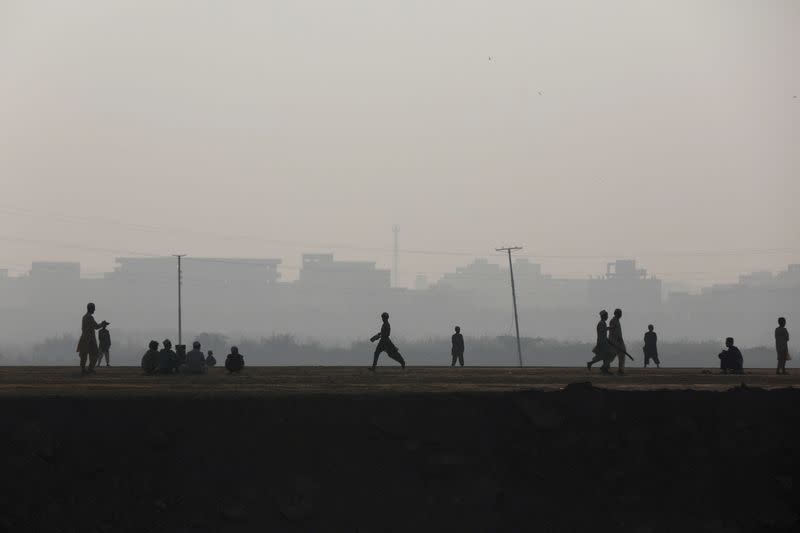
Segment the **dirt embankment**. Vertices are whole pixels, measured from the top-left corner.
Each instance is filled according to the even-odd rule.
[[[605,391],[585,384],[554,392],[329,395],[252,397],[218,396],[115,397],[111,395],[57,398],[3,397],[3,438],[0,450],[5,463],[0,478],[0,531],[132,531],[552,531],[766,531],[789,530],[798,526],[796,478],[800,390],[741,389],[725,392],[663,391]]]

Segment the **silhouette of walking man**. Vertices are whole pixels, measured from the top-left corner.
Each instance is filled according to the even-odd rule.
[[[648,330],[644,335],[644,344],[643,348],[644,356],[644,367],[648,366],[650,360],[651,358],[659,369],[660,367],[660,363],[657,348],[657,336],[654,331],[654,327],[652,324],[648,326]]]
[[[96,307],[94,303],[87,303],[87,313],[82,317],[81,334],[76,350],[80,358],[80,364],[82,373],[94,373],[94,369],[99,351],[95,331],[110,324],[106,320],[98,324],[93,317]],[[89,369],[86,368],[87,356],[89,360]]]
[[[622,316],[622,312],[620,308],[614,310],[614,316],[609,323],[609,332],[608,339],[611,351],[611,356],[609,360],[609,367],[615,356],[618,358],[618,368],[617,375],[624,375],[625,363],[626,349],[622,334],[620,320]]]
[[[455,333],[451,336],[452,344],[451,352],[452,358],[452,362],[451,367],[455,367],[457,360],[462,368],[465,365],[463,356],[465,349],[463,335],[460,333],[461,329],[459,326],[455,326]]]
[[[789,359],[788,343],[790,339],[788,331],[786,328],[786,319],[783,317],[779,317],[778,322],[779,326],[775,330],[775,340],[777,355],[777,359],[778,363],[776,373],[779,374],[788,374],[788,373],[785,367],[787,359]]]
[[[390,339],[391,327],[389,323],[389,313],[383,312],[381,316],[382,324],[380,332],[370,338],[370,342],[380,339],[375,349],[373,363],[369,370],[374,371],[377,365],[378,359],[381,352],[385,352],[391,358],[399,362],[402,368],[405,369],[405,361],[397,348]]]
[[[601,371],[605,374],[609,374],[610,356],[611,358],[607,337],[608,327],[606,322],[608,318],[608,314],[606,310],[600,310],[600,320],[596,327],[596,331],[597,337],[596,344],[592,351],[595,355],[591,361],[587,362],[587,369],[591,372],[592,365],[598,362],[602,362]]]
[[[105,356],[106,366],[109,367],[110,365],[110,351],[111,343],[110,334],[106,326],[107,325],[103,325],[98,333],[99,345],[99,350],[98,365],[102,364],[103,357]]]

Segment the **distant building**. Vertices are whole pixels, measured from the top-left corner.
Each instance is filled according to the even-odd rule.
[[[629,308],[635,310],[655,310],[660,308],[662,290],[661,281],[653,276],[648,277],[646,269],[637,268],[636,260],[617,260],[607,264],[607,271],[603,277],[590,279],[588,285],[590,306],[597,308]]]
[[[279,259],[186,257],[183,261],[182,320],[185,336],[202,331],[258,336],[284,332],[343,343],[361,337],[382,311],[390,311],[399,335],[418,338],[441,335],[458,323],[475,335],[494,335],[511,330],[513,322],[508,266],[501,256],[494,264],[482,258],[445,275],[435,283],[420,275],[413,290],[391,288],[390,271],[367,261],[337,261],[332,254],[304,254],[297,282],[280,282]],[[631,259],[611,262],[599,278],[557,279],[542,273],[542,266],[525,258],[515,258],[514,271],[522,335],[566,339],[582,339],[592,335],[597,310],[621,307],[626,313],[627,331],[636,331],[653,322],[664,339],[719,340],[733,334],[741,345],[770,345],[776,317],[785,316],[791,321],[800,315],[800,264],[789,265],[782,273],[758,272],[742,275],[736,283],[714,285],[692,293],[671,291],[665,304],[661,305],[662,283]],[[79,331],[81,315],[89,301],[97,303],[99,318],[111,320],[114,329],[148,337],[155,335],[174,337],[177,320],[177,260],[173,257],[120,257],[113,270],[99,279],[82,278],[79,263],[35,261],[26,275],[9,275],[7,269],[0,269],[0,338],[33,339]]]
[[[771,272],[767,271],[759,271],[739,276],[739,285],[754,287],[757,286],[768,286],[773,280],[773,276]]]
[[[181,261],[184,280],[196,282],[212,282],[217,284],[266,285],[277,283],[280,277],[278,270],[281,259],[187,257]],[[114,271],[106,274],[105,279],[114,281],[177,280],[177,261],[175,257],[118,257]]]
[[[182,259],[182,317],[185,330],[215,331],[226,330],[234,326],[251,327],[266,320],[268,307],[278,291],[279,269],[280,259],[240,258],[222,258],[187,256]],[[104,316],[109,316],[114,324],[130,324],[147,331],[175,325],[178,279],[176,257],[118,257],[113,271],[106,274],[104,279],[96,281],[98,296],[92,296],[98,303],[103,302]],[[141,312],[145,309],[158,309],[158,312]]]
[[[390,271],[376,268],[376,262],[358,261],[335,261],[333,254],[302,254],[302,265],[297,282],[298,287],[309,288],[322,288],[330,290],[340,289],[344,290],[377,289],[390,289]]]
[[[514,270],[515,278],[523,279],[528,278],[532,279],[549,278],[549,276],[543,276],[541,264],[529,262],[530,260],[526,258],[519,258],[514,261]]]
[[[647,272],[645,269],[640,269],[636,268],[636,260],[617,260],[607,264],[607,271],[605,277],[607,279],[623,279],[627,280],[636,279],[642,279],[646,278]]]
[[[548,274],[543,274],[541,265],[526,258],[517,258],[513,264],[518,303],[519,308],[550,309],[564,309],[585,308],[588,303],[587,280],[569,279],[555,279]],[[445,274],[435,286],[439,289],[447,289],[463,291],[470,291],[473,295],[473,305],[489,306],[493,308],[504,308],[510,306],[510,277],[508,268],[499,264],[489,263],[487,259],[476,259],[472,264],[457,268],[455,272]]]
[[[32,262],[31,269],[29,275],[30,279],[35,282],[61,282],[76,281],[80,279],[80,263],[76,262]]]
[[[488,292],[494,290],[505,289],[509,284],[509,277],[507,271],[504,271],[498,264],[490,263],[486,258],[478,258],[468,265],[464,267],[458,267],[454,273],[445,273],[437,284],[441,287],[445,287],[460,290],[478,290]]]
[[[22,336],[30,335],[44,327],[57,327],[59,331],[66,331],[70,324],[74,327],[75,313],[79,318],[87,302],[92,301],[93,296],[88,289],[87,281],[81,278],[81,267],[79,262],[59,262],[40,261],[31,263],[31,268],[27,275],[8,278],[4,295],[0,299],[7,300],[3,306],[14,310],[20,318],[27,315],[27,320],[12,318],[10,325],[14,334]]]
[[[800,288],[800,264],[790,264],[785,272],[780,272],[775,276],[773,285],[777,288]]]

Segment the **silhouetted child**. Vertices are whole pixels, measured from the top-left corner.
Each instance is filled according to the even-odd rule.
[[[200,342],[194,340],[192,350],[186,354],[186,363],[181,366],[181,372],[188,374],[203,374],[207,372],[206,358],[202,351],[200,350],[201,346]]]
[[[110,351],[111,343],[110,334],[107,328],[107,324],[104,324],[98,332],[99,348],[98,359],[97,363],[99,366],[102,362],[104,356],[105,358],[107,367],[110,367]]]
[[[659,369],[660,367],[660,363],[657,348],[657,336],[654,331],[654,327],[652,324],[648,326],[648,330],[644,335],[644,344],[643,348],[644,356],[644,367],[648,366],[650,360],[651,358]]]
[[[374,371],[376,367],[380,353],[386,352],[389,357],[399,362],[402,368],[405,369],[405,361],[397,348],[390,339],[391,327],[388,320],[390,315],[384,311],[381,315],[382,322],[381,331],[369,339],[371,342],[380,339],[375,349],[374,354],[373,363],[369,370]]]
[[[149,349],[143,356],[141,362],[141,367],[146,375],[151,375],[157,372],[159,367],[159,361],[158,342],[153,340],[149,341]]]
[[[740,350],[734,345],[734,340],[731,336],[726,339],[726,350],[722,351],[718,356],[720,359],[720,367],[723,374],[743,374],[743,357]]]
[[[244,360],[243,356],[239,352],[238,347],[234,346],[231,348],[231,352],[226,358],[225,364],[225,368],[231,373],[238,373],[243,369],[244,365]]]
[[[785,367],[787,361],[790,357],[788,347],[788,343],[790,339],[788,331],[785,326],[787,320],[783,317],[779,317],[778,322],[779,326],[775,330],[775,340],[777,356],[777,374],[786,374],[788,373]]]
[[[178,367],[177,355],[175,351],[172,350],[172,343],[168,338],[163,341],[163,347],[159,354],[159,363],[158,374],[172,374],[176,372]]]
[[[452,362],[451,367],[455,367],[457,360],[462,368],[465,365],[463,356],[465,349],[463,335],[460,333],[461,329],[459,326],[455,326],[455,333],[451,336],[452,345],[451,350]]]
[[[213,352],[214,351],[210,350],[207,352],[206,363],[207,367],[212,367],[216,365],[216,360],[214,356],[213,357]]]
[[[176,369],[179,370],[182,366],[186,364],[187,356],[186,345],[179,344],[175,346]]]

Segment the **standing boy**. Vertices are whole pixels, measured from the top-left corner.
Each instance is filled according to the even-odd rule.
[[[452,346],[451,350],[452,360],[451,367],[455,367],[457,360],[462,368],[465,365],[463,356],[465,349],[463,335],[460,333],[461,329],[459,326],[455,326],[455,333],[451,336]]]
[[[790,339],[788,331],[786,328],[786,319],[783,317],[779,317],[778,322],[779,326],[775,330],[775,340],[777,355],[777,359],[778,363],[776,373],[779,374],[788,374],[785,367],[787,359],[789,358],[788,343]]]
[[[111,343],[110,334],[107,328],[107,324],[102,326],[98,333],[99,347],[98,365],[102,364],[103,357],[105,357],[107,367],[110,367],[109,355]]]
[[[648,326],[648,330],[644,335],[644,344],[643,348],[644,356],[644,367],[648,366],[650,359],[652,359],[658,368],[660,368],[660,364],[657,347],[657,336],[654,331],[654,327],[652,324]]]

